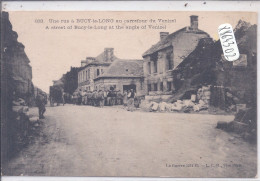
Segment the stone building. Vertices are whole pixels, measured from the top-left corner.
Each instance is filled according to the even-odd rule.
[[[17,112],[15,108],[14,101],[19,98],[24,99],[26,105],[32,106],[30,101],[33,97],[33,93],[32,72],[32,68],[30,65],[30,61],[26,54],[24,49],[24,45],[18,41],[18,36],[17,32],[13,31],[8,12],[1,12],[1,59],[0,58],[1,66],[1,147],[1,153],[2,163],[6,162],[16,154],[24,146],[20,143],[26,143],[28,132],[28,127],[27,127],[29,120],[26,114],[25,116],[26,111]],[[22,109],[25,108],[28,110],[27,106],[21,105]]]
[[[2,27],[3,33],[3,60],[2,65],[4,70],[7,71],[7,76],[4,81],[7,80],[10,87],[9,86],[11,92],[15,97],[16,98],[22,98],[28,101],[29,97],[33,95],[32,72],[32,68],[30,64],[30,61],[25,52],[24,48],[25,48],[23,44],[17,41],[18,37],[18,34],[14,31],[12,30],[12,26],[9,20],[9,14],[5,12],[4,11],[2,15],[3,17],[3,23],[2,21],[3,29]]]
[[[21,43],[20,48],[20,52],[17,52],[16,58],[20,60],[18,61],[13,61],[13,68],[12,72],[13,74],[13,78],[15,82],[16,86],[16,94],[18,94],[23,97],[25,95],[32,94],[32,89],[33,91],[32,84],[32,68],[29,63],[30,62],[27,56],[24,52],[24,47]]]
[[[171,93],[175,89],[173,82],[174,80],[172,71],[196,48],[200,39],[210,37],[207,33],[199,29],[198,28],[198,16],[190,16],[190,26],[185,27],[171,34],[167,32],[160,32],[160,41],[154,45],[143,54],[144,66],[143,64],[145,80],[144,84],[146,94],[149,94],[149,92],[156,92],[160,94],[164,94]]]
[[[114,55],[114,49],[112,48],[105,48],[103,52],[99,55],[96,57],[87,57],[86,60],[81,61],[81,66],[78,73],[78,91],[79,89],[84,90],[91,91],[95,90],[94,79],[103,74],[108,67],[116,58]]]
[[[94,79],[95,89],[98,90],[109,90],[113,87],[114,89],[120,91],[122,94],[124,90],[128,90],[132,89],[135,90],[138,96],[143,95],[144,95],[144,86],[143,65],[143,61],[141,60],[127,60],[117,59],[111,64],[103,74],[99,76]]]

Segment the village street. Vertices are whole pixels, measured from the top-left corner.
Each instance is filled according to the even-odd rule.
[[[147,176],[184,177],[254,177],[256,173],[256,146],[248,143],[238,136],[223,131],[215,128],[217,121],[229,121],[233,120],[233,116],[227,116],[200,114],[162,113],[153,113],[137,111],[135,112],[129,112],[120,107],[110,107],[100,108],[87,106],[65,105],[66,106],[48,107],[43,121],[41,134],[36,138],[35,143],[30,145],[22,151],[9,163],[7,173],[14,175],[47,176]],[[37,109],[33,108],[29,111],[33,114],[37,114]]]

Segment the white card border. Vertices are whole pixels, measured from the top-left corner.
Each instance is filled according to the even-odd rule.
[[[249,11],[258,13],[257,39],[257,49],[258,55],[257,59],[259,63],[260,43],[260,33],[259,29],[260,21],[260,1],[2,1],[2,11],[241,11],[245,12]],[[193,180],[215,181],[226,180],[233,180],[231,181],[240,180],[248,181],[251,180],[260,180],[259,178],[253,179],[245,179],[209,178],[157,178],[135,177],[29,177],[21,176],[17,177],[11,176],[1,176],[2,181],[46,181],[44,180],[51,181],[118,181],[124,180],[125,181],[153,181],[157,180],[162,181],[169,181],[176,180],[180,181]],[[260,108],[259,110],[260,97],[259,72],[257,72],[257,105],[258,103],[257,115],[258,121],[259,119]],[[258,173],[260,173],[259,163],[259,149],[260,151],[259,138],[260,132],[258,128],[258,141],[257,145],[258,153]],[[260,70],[260,63],[257,64],[257,69]]]

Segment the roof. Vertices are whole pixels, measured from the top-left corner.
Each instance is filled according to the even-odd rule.
[[[64,84],[62,80],[60,79],[58,80],[53,80],[53,84],[54,86],[63,85]]]
[[[105,78],[136,78],[143,77],[143,60],[121,59],[116,59],[105,72],[105,73],[96,78],[96,79]]]
[[[196,30],[191,30],[190,27],[185,27],[181,29],[180,29],[177,31],[171,34],[170,34],[164,38],[165,39],[159,41],[159,42],[154,45],[149,49],[142,55],[144,57],[152,54],[158,51],[166,48],[172,46],[172,42],[178,34],[182,32],[186,32],[198,34],[207,34],[209,36],[206,32],[203,31],[198,29],[198,30],[194,31]]]
[[[100,53],[97,57],[86,57],[89,58],[94,59],[94,60],[82,67],[80,67],[79,71],[80,71],[87,67],[91,65],[100,66],[108,66],[112,63],[111,62],[107,62],[105,55],[105,52]],[[113,61],[118,58],[113,54],[112,57],[112,61]],[[81,62],[85,61],[87,60],[83,60]]]
[[[104,61],[102,62],[106,61],[105,54],[103,51],[101,54],[100,54],[96,57],[94,58],[98,61],[102,61],[100,62]],[[118,58],[113,54],[112,57],[112,61],[113,61]]]
[[[80,71],[87,67],[92,65],[97,66],[108,66],[112,63],[110,62],[105,62],[94,60],[96,61],[93,61],[84,66],[79,68],[79,72]]]

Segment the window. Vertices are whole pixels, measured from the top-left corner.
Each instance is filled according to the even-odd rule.
[[[151,84],[148,84],[148,91],[151,91]]]
[[[158,53],[155,53],[150,56],[151,61],[153,64],[153,73],[157,73],[158,71]]]
[[[97,70],[97,76],[101,75],[100,74],[100,70],[98,68]]]
[[[104,72],[103,68],[102,70],[101,68],[101,74],[105,73]]]
[[[151,62],[148,62],[148,73],[151,74]]]
[[[158,84],[156,83],[154,83],[154,91],[158,91]]]
[[[160,90],[163,91],[163,82],[160,82]]]
[[[86,69],[86,75],[85,73],[86,79],[87,81],[88,79],[88,71]]]
[[[164,69],[163,71],[164,68],[163,67],[163,62],[162,61],[158,61],[158,69],[160,74],[163,73]]]
[[[154,62],[154,73],[157,73],[158,71],[158,61],[156,59]]]
[[[90,70],[88,70],[88,79],[90,79]]]
[[[83,73],[85,72],[81,72],[81,80],[83,83]]]
[[[172,54],[173,53],[168,53],[166,57],[166,62],[167,60],[166,65],[167,65],[166,70],[172,70],[173,68]]]
[[[167,82],[167,91],[171,91],[172,89],[172,83],[171,82]]]

